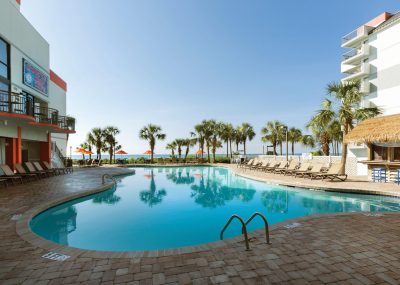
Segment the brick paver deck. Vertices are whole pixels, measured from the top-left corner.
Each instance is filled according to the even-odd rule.
[[[77,171],[73,174],[55,177],[19,186],[0,189],[0,284],[7,284],[400,284],[400,214],[396,213],[369,216],[361,213],[318,216],[297,219],[298,227],[288,229],[284,226],[294,221],[274,225],[271,230],[271,244],[266,244],[262,230],[252,233],[251,251],[245,251],[244,243],[235,239],[215,248],[211,246],[206,249],[190,253],[179,253],[158,257],[150,257],[138,256],[130,258],[118,257],[114,258],[94,257],[81,251],[64,261],[54,261],[41,257],[49,251],[26,241],[17,234],[15,217],[43,203],[80,192],[85,192],[101,186],[101,173],[120,173],[126,170],[99,168]]]

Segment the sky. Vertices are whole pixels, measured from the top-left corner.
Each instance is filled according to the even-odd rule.
[[[305,124],[320,106],[321,101],[326,95],[326,84],[340,79],[340,59],[345,50],[340,47],[341,37],[360,26],[384,11],[393,12],[400,10],[400,3],[396,0],[338,0],[332,1],[300,0],[258,0],[248,1],[226,0],[142,0],[22,0],[21,10],[24,15],[51,45],[50,56],[51,68],[68,83],[67,104],[67,113],[77,119],[76,134],[70,136],[69,144],[74,148],[84,141],[88,132],[94,127],[117,126],[121,131],[117,139],[127,153],[141,154],[149,148],[147,142],[139,139],[139,130],[149,123],[160,125],[167,136],[165,142],[157,142],[155,152],[161,154],[166,153],[165,144],[175,139],[188,137],[194,125],[205,119],[213,119],[238,125],[244,122],[252,123],[257,135],[247,146],[248,153],[262,153],[260,130],[269,120],[279,120],[291,127],[301,128],[306,134]],[[295,152],[305,151],[299,145]]]

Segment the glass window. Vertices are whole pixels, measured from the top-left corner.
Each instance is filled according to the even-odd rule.
[[[1,62],[7,65],[8,63],[7,43],[0,38],[0,62]]]
[[[394,150],[394,161],[400,161],[400,147],[395,147]]]
[[[384,147],[373,145],[373,159],[376,160],[387,160],[388,154],[388,148],[386,147]]]
[[[8,70],[7,66],[0,62],[0,76],[6,78],[7,80],[8,76]]]

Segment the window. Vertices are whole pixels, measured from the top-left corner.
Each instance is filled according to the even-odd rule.
[[[373,145],[373,160],[387,160],[388,156],[388,148],[386,147],[384,147]]]
[[[400,147],[394,147],[394,161],[400,161]]]
[[[9,47],[7,43],[3,40],[0,37],[0,82],[2,82],[5,84],[9,85]]]

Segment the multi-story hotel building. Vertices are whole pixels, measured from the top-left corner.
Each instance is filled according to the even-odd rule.
[[[20,12],[20,0],[0,0],[0,164],[8,164],[11,168],[16,163],[21,163],[27,161],[43,161],[54,162],[55,156],[66,156],[68,135],[75,132],[75,119],[67,116],[66,104],[67,84],[55,72],[50,69],[49,50],[49,44],[27,20]]]
[[[390,165],[395,166],[400,159],[400,111],[400,13],[393,14],[385,12],[378,16],[342,38],[342,47],[350,50],[342,56],[341,71],[343,75],[342,82],[354,80],[359,80],[361,84],[360,91],[367,94],[360,107],[379,107],[383,113],[379,118],[368,120],[364,123],[360,123],[348,136],[349,148],[349,156],[355,156],[360,160],[366,160],[364,164],[359,163],[358,174],[365,175],[376,165],[386,166]],[[379,164],[379,161],[388,161],[383,164]]]

